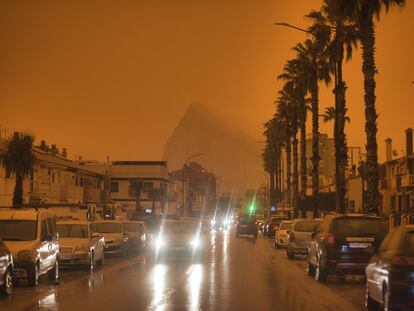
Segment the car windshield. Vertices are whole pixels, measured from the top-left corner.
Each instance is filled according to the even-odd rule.
[[[162,225],[164,234],[195,234],[197,230],[197,225],[193,223],[177,222],[166,222]]]
[[[36,239],[37,231],[37,222],[33,220],[19,220],[0,220],[0,237],[5,241],[30,241]]]
[[[95,225],[97,229],[100,233],[122,233],[122,227],[120,223],[116,223],[108,222],[107,223],[103,222],[98,222],[100,223],[95,223]]]
[[[272,218],[271,221],[273,223],[280,223],[284,220],[286,219],[278,218]]]
[[[292,225],[292,223],[290,223],[282,222],[279,229],[284,230],[290,229]]]
[[[89,236],[88,232],[88,228],[86,225],[76,224],[59,224],[57,225],[57,229],[60,238],[88,238]]]
[[[125,231],[130,232],[136,232],[140,231],[138,229],[138,225],[134,223],[125,223],[123,224]]]
[[[350,217],[346,218],[338,218],[333,221],[333,232],[338,235],[343,236],[377,236],[381,238],[385,237],[387,230],[385,225],[381,219],[369,218],[359,218]]]
[[[304,221],[300,221],[295,224],[294,230],[298,232],[311,232],[313,231],[319,226],[320,222],[319,220],[308,220]]]

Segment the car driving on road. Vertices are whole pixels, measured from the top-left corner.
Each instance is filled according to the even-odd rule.
[[[161,225],[158,235],[155,239],[154,248],[154,255],[157,262],[171,257],[176,258],[190,258],[198,261],[202,259],[204,246],[203,235],[200,223],[194,221],[172,220],[164,220]]]
[[[276,230],[275,235],[275,241],[274,243],[276,248],[281,248],[279,247],[287,246],[289,241],[289,235],[288,235],[291,229],[292,225],[292,221],[291,221],[286,220],[281,222],[279,228]]]
[[[408,226],[398,227],[392,230],[385,238],[381,244],[378,251],[372,257],[366,269],[366,306],[368,310],[376,310],[381,304],[385,310],[414,310],[414,294],[413,290],[414,286],[414,225]],[[374,252],[373,247],[369,251]]]
[[[283,216],[272,216],[270,220],[265,225],[264,223],[263,228],[262,230],[264,235],[270,238],[273,238],[275,235],[275,233],[278,229],[280,225],[280,224],[283,220],[287,220],[287,218]]]
[[[59,234],[60,246],[60,262],[62,266],[71,266],[78,265],[85,266],[92,270],[94,269],[95,265],[101,266],[104,262],[104,238],[100,236],[94,224],[86,221],[63,221],[57,223],[57,230]]]
[[[330,273],[342,274],[365,274],[365,269],[371,256],[365,249],[371,247],[377,249],[387,233],[387,229],[382,219],[378,217],[366,214],[339,214],[333,213],[325,216],[316,231],[312,233],[312,239],[309,244],[308,250],[307,271],[308,275],[314,276],[317,281],[325,282]]]
[[[110,255],[123,256],[127,256],[130,251],[129,245],[128,236],[121,222],[119,221],[106,220],[104,221],[100,221],[94,222],[95,227],[98,232],[104,237],[105,243],[104,249],[104,253]]]
[[[236,227],[235,231],[236,237],[239,237],[239,235],[253,235],[255,239],[256,237],[257,239],[257,230],[258,232],[257,225],[257,221],[255,217],[247,215],[242,215],[244,216],[239,216],[238,222],[236,223]]]
[[[39,276],[47,273],[50,280],[57,284],[59,279],[59,242],[56,230],[55,216],[45,209],[36,209],[8,209],[0,210],[0,237],[2,237],[4,243],[12,253],[14,261],[13,279],[27,282],[29,286],[34,286],[38,284]]]
[[[12,277],[13,267],[13,258],[11,253],[2,240],[0,238],[0,295],[11,295],[13,291]]]
[[[128,245],[130,249],[137,252],[141,251],[145,248],[146,244],[146,236],[143,225],[139,222],[135,221],[122,221],[123,228],[126,233],[128,237],[129,245]]]
[[[321,221],[320,219],[295,219],[291,225],[290,231],[288,235],[288,242],[286,251],[288,259],[294,259],[296,254],[307,254],[308,250],[308,244],[311,239],[312,232],[314,232],[319,225]]]

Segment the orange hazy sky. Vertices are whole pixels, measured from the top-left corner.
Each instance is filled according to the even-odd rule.
[[[103,160],[108,155],[113,159],[157,159],[161,157],[164,144],[188,106],[193,102],[203,103],[227,119],[231,124],[261,141],[262,124],[274,114],[273,102],[281,83],[276,80],[286,60],[293,55],[291,47],[306,37],[302,33],[271,25],[276,21],[286,21],[306,28],[308,22],[303,16],[312,9],[318,9],[322,1],[312,0],[113,0],[82,0],[60,1],[27,0],[23,1],[0,1],[0,125],[11,130],[29,129],[40,139],[68,148],[70,154]],[[395,9],[387,16],[383,16],[377,28],[377,95],[380,159],[384,158],[384,139],[390,136],[394,141],[394,150],[404,149],[404,128],[414,127],[414,83],[414,39],[414,7],[409,0],[408,4],[404,11]],[[365,146],[360,48],[352,61],[345,65],[345,78],[348,86],[347,101],[351,122],[347,127],[349,146]],[[332,86],[321,90],[321,109],[333,103]],[[321,132],[332,132],[332,125],[322,125]]]

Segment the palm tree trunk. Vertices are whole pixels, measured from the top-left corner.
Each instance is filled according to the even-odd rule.
[[[136,212],[140,213],[141,211],[140,198],[141,200],[141,194],[140,192],[136,194]]]
[[[291,207],[292,205],[291,186],[292,172],[292,168],[291,141],[289,137],[286,142],[286,196],[287,202]]]
[[[294,218],[298,218],[298,178],[299,180],[298,163],[299,158],[298,155],[298,140],[296,136],[296,132],[293,135],[292,145],[293,153],[293,177],[292,190],[292,194],[293,214]]]
[[[12,203],[14,208],[21,208],[23,205],[23,176],[19,174],[16,174],[15,187],[14,189]]]
[[[341,48],[342,53],[339,55],[342,55],[337,63],[337,80],[338,84],[336,90],[337,95],[336,98],[336,119],[335,117],[337,135],[335,152],[336,168],[336,208],[338,213],[345,213],[346,209],[345,200],[345,194],[346,190],[345,181],[345,172],[347,161],[347,151],[345,129],[345,123],[346,101],[345,97],[346,87],[342,77],[343,48]]]
[[[318,91],[317,77],[313,82],[312,80],[313,86],[311,90],[312,106],[312,189],[313,217],[318,219],[319,215],[319,160],[320,162],[319,153],[319,100],[318,96],[319,90]]]
[[[375,59],[375,33],[372,14],[362,19],[361,29],[362,58],[363,62],[362,67],[364,78],[365,119],[365,128],[367,143],[366,142],[367,162],[367,203],[369,211],[378,214],[379,212],[378,170],[378,156],[377,149],[378,149],[376,136],[377,132],[377,123],[376,100],[375,90],[376,86],[375,76],[376,72]]]
[[[306,159],[306,107],[304,103],[304,105],[300,122],[300,177],[300,198],[303,199],[306,197],[307,180]],[[301,216],[306,219],[306,212],[303,208]]]
[[[270,173],[269,171],[269,188],[270,196],[269,200],[270,206],[274,203],[275,189],[275,173],[274,169],[271,169]]]

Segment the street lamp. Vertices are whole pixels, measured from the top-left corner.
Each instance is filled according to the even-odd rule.
[[[188,157],[184,162],[182,170],[182,212],[182,216],[186,216],[185,209],[185,171],[187,164],[187,162],[194,158],[205,154],[201,153],[196,153],[198,154],[194,154]]]

